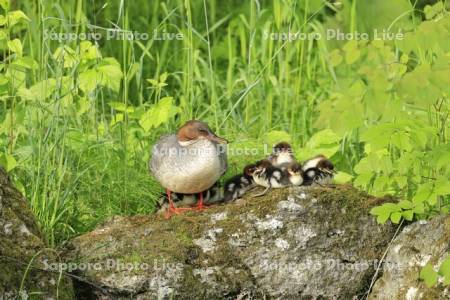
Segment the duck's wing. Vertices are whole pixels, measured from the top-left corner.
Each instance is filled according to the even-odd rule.
[[[226,171],[228,166],[227,163],[227,145],[225,144],[217,144],[218,149],[219,151],[219,155],[221,171],[221,175],[223,175]]]
[[[176,137],[173,133],[172,135],[166,135],[162,136],[158,142],[152,147],[151,157],[148,164],[149,169],[151,173],[155,174],[160,168],[163,163],[165,158],[167,158],[169,151],[178,145]]]

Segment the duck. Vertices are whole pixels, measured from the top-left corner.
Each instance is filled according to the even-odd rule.
[[[256,184],[261,186],[266,187],[266,190],[260,194],[254,196],[256,197],[263,196],[272,188],[282,188],[293,185],[298,186],[303,184],[304,178],[303,171],[301,165],[295,161],[290,163],[286,163],[282,165],[282,168],[273,165],[269,160],[265,159],[257,162],[254,169],[252,173],[253,178]]]
[[[224,187],[224,193],[223,202],[227,202],[236,200],[236,199],[240,198],[249,190],[254,186],[254,180],[252,175],[254,171],[256,166],[254,164],[250,164],[245,166],[242,173],[234,176],[225,182]]]
[[[292,148],[290,144],[286,142],[280,142],[274,146],[272,152],[267,159],[268,160],[270,161],[272,165],[277,167],[291,163],[295,162],[295,158],[293,154]]]
[[[332,183],[334,177],[335,171],[333,163],[324,155],[320,154],[304,162],[302,169],[305,177],[305,181],[304,185],[311,185],[314,183],[321,185],[328,185]]]
[[[194,209],[201,210],[205,208],[203,196],[203,192],[211,188],[226,171],[227,167],[226,144],[229,142],[224,138],[217,136],[206,123],[198,120],[190,120],[178,129],[177,133],[162,136],[152,149],[152,154],[148,164],[150,172],[166,191],[169,205],[166,215],[167,219],[173,214],[179,214],[184,210],[188,210],[191,208],[177,208],[172,200],[171,193],[188,194],[198,194],[199,198],[197,205]]]

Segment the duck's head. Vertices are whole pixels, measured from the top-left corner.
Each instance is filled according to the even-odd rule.
[[[181,145],[188,144],[196,141],[200,139],[206,139],[216,143],[223,144],[228,142],[227,140],[216,135],[209,127],[206,123],[196,120],[190,120],[183,125],[177,132],[177,138]]]
[[[324,156],[322,155],[319,157],[323,158],[317,163],[317,168],[321,171],[330,174],[336,173],[335,169],[334,171],[334,166],[332,162]]]
[[[260,174],[264,172],[273,165],[272,164],[269,160],[265,159],[263,160],[261,160],[255,163],[255,165],[254,169],[253,174]]]
[[[292,148],[290,144],[286,142],[281,142],[277,144],[273,147],[273,152],[274,154],[278,154],[283,152],[292,153]]]
[[[290,176],[301,175],[303,174],[302,168],[300,164],[296,162],[292,162],[294,163],[290,163],[287,167],[287,172],[288,172]]]
[[[248,164],[250,165],[246,165],[243,170],[244,175],[249,176],[249,177],[253,176],[254,173],[256,169],[256,165],[254,164]]]
[[[271,155],[269,158],[272,163],[276,166],[278,166],[284,163],[289,163],[293,161],[294,159],[292,148],[290,144],[286,142],[280,142],[273,147],[273,150]]]

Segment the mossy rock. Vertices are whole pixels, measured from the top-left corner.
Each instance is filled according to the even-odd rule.
[[[382,275],[375,284],[369,299],[375,300],[408,299],[422,300],[433,299],[450,299],[450,286],[445,286],[441,281],[431,288],[427,287],[423,281],[419,280],[419,275],[420,271],[425,264],[431,264],[436,271],[449,254],[450,246],[450,215],[445,216],[438,216],[429,221],[424,221],[416,222],[405,227],[390,245],[384,264]]]
[[[48,249],[33,214],[29,208],[26,201],[18,190],[14,188],[5,171],[0,167],[0,283],[0,299],[75,299],[71,280],[51,270],[41,270],[57,261],[55,251]]]
[[[390,224],[378,225],[368,210],[386,200],[368,195],[349,186],[337,186],[336,188],[310,187],[301,187],[273,190],[264,196],[256,198],[249,196],[235,202],[211,208],[201,212],[192,212],[166,220],[161,215],[122,217],[114,217],[91,232],[71,240],[64,257],[69,262],[83,263],[92,266],[85,270],[76,270],[77,274],[91,281],[94,285],[85,286],[85,292],[114,299],[235,299],[240,297],[297,299],[302,298],[334,298],[345,299],[364,294],[369,285],[375,270],[375,262],[381,257],[394,233],[395,227]]]

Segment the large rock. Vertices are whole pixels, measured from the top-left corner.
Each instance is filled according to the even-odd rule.
[[[377,280],[370,296],[370,299],[384,299],[388,300],[403,299],[411,300],[428,299],[450,299],[450,287],[445,287],[440,283],[436,286],[428,289],[424,283],[419,280],[419,273],[422,267],[428,263],[432,264],[437,269],[445,258],[449,255],[450,245],[450,215],[437,217],[427,222],[417,222],[407,226],[403,230],[395,239],[391,245],[384,264],[382,277]]]
[[[30,210],[26,201],[20,193],[13,187],[4,170],[0,167],[0,289],[0,299],[27,299],[32,294],[40,299],[73,299],[73,291],[71,281],[64,278],[59,278],[59,274],[46,271],[41,271],[35,268],[45,268],[46,264],[53,263],[56,261],[54,252],[46,250],[47,246],[44,242],[33,214]],[[31,261],[30,267],[27,271],[27,266]]]
[[[190,213],[167,220],[157,215],[149,216],[115,217],[93,231],[72,240],[65,256],[73,265],[74,272],[88,279],[102,289],[92,290],[91,286],[85,288],[85,297],[98,296],[105,299],[173,299],[236,299],[257,298],[299,299],[324,298],[350,299],[365,293],[373,276],[377,259],[381,257],[396,229],[390,225],[378,226],[374,218],[368,214],[369,209],[385,200],[372,197],[347,186],[341,186],[336,188],[294,188],[275,190],[260,198],[248,197],[233,203],[215,207],[200,213]]]

